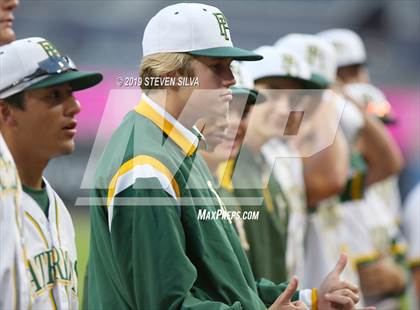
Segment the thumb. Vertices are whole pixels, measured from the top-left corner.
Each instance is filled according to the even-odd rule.
[[[278,306],[286,304],[290,302],[294,293],[296,292],[298,285],[298,278],[295,276],[293,276],[287,287],[283,292],[276,300],[273,304],[272,306]]]
[[[338,276],[340,276],[343,271],[345,268],[347,264],[348,259],[346,254],[342,253],[341,253],[340,257],[336,264],[336,265],[333,270],[332,273]]]

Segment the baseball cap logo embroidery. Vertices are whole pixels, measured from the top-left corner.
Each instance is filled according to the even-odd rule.
[[[320,51],[316,46],[309,46],[308,51],[308,62],[312,65],[314,64],[319,57]]]
[[[228,25],[225,16],[220,12],[218,13],[213,13],[214,17],[215,16],[219,26],[220,31],[220,35],[224,37],[225,39],[225,40],[229,41],[230,39],[228,35],[229,26]]]
[[[41,47],[42,47],[49,57],[51,57],[55,56],[59,57],[61,56],[58,50],[48,41],[41,41],[43,42],[38,42]]]
[[[296,63],[293,57],[290,55],[285,54],[284,56],[283,54],[282,68],[284,71],[290,74],[294,71],[296,71],[295,68],[297,64]]]
[[[332,42],[332,43],[334,47],[338,53],[343,53],[345,48],[340,42]]]

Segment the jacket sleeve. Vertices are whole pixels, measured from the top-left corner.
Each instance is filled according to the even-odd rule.
[[[154,178],[146,178],[136,182],[116,196],[123,204],[115,200],[112,216],[111,239],[113,253],[122,274],[123,279],[128,283],[127,287],[131,301],[136,309],[221,309],[243,309],[238,301],[230,305],[204,299],[194,294],[194,286],[197,276],[197,270],[186,254],[186,243],[184,231],[180,218],[178,200],[170,195],[162,187],[158,180]]]
[[[288,284],[289,283],[284,283],[276,284],[264,278],[262,278],[258,281],[256,281],[256,284],[259,296],[267,307],[271,306],[278,297],[286,288]],[[299,300],[299,291],[296,291],[292,298],[292,302],[293,301]]]

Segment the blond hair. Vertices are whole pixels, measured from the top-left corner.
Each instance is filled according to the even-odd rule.
[[[185,53],[158,53],[156,54],[148,55],[143,58],[140,68],[140,76],[143,81],[147,78],[154,77],[160,77],[169,73],[177,71],[180,76],[192,77],[193,71],[190,65],[193,58],[193,56],[189,54]],[[161,87],[155,86],[151,85],[148,89],[157,89]],[[144,90],[147,94],[148,90]]]

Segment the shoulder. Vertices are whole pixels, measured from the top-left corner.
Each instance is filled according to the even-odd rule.
[[[125,173],[138,167],[147,165],[154,169],[166,173],[168,169],[174,175],[177,169],[176,161],[177,153],[170,139],[166,139],[165,135],[155,124],[138,113],[130,112],[112,136],[107,144],[96,168],[95,181],[95,187],[106,187],[115,175]]]

